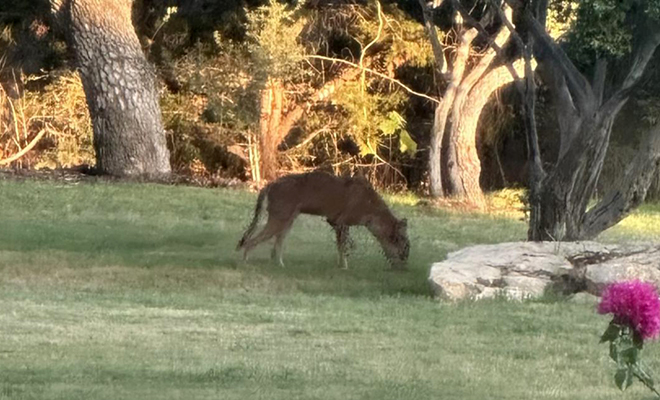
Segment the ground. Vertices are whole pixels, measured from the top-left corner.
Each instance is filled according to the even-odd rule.
[[[412,246],[409,272],[387,272],[385,261],[367,231],[356,231],[357,248],[347,271],[337,269],[332,230],[321,220],[310,217],[298,219],[286,244],[284,269],[270,264],[268,247],[258,249],[249,263],[242,265],[234,248],[251,215],[256,194],[240,190],[97,181],[93,179],[77,184],[59,180],[18,180],[0,178],[0,399],[175,399],[179,398],[266,399],[586,399],[643,398],[648,394],[639,383],[621,396],[613,382],[614,368],[598,339],[610,319],[596,314],[592,305],[552,297],[515,303],[503,299],[481,302],[444,303],[432,300],[426,280],[430,263],[465,245],[525,239],[525,225],[517,216],[459,213],[416,206],[413,197],[388,196],[397,216],[408,217]],[[660,218],[657,208],[649,207],[604,236],[603,240],[659,240]],[[651,343],[644,357],[658,371],[660,364],[658,343]]]

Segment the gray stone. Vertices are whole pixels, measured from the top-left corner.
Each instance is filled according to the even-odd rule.
[[[541,296],[551,284],[553,289],[569,294],[584,290],[597,296],[605,285],[617,280],[637,278],[660,285],[660,247],[611,245],[588,241],[583,242],[514,242],[489,245],[479,245],[466,248],[450,253],[445,261],[434,263],[431,268],[429,278],[432,290],[437,298],[448,300],[457,300],[467,298],[477,299],[491,297],[501,294],[513,298],[524,298]]]
[[[655,248],[637,249],[633,251],[616,258],[610,259],[601,263],[586,266],[585,276],[587,287],[587,291],[594,294],[599,294],[606,285],[615,281],[634,279],[639,279],[643,281],[654,283],[656,287],[660,287],[660,246]]]

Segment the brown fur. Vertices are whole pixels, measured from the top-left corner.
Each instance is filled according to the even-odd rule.
[[[244,249],[244,259],[254,247],[272,237],[276,239],[272,255],[282,266],[282,243],[296,217],[301,213],[321,216],[325,217],[334,230],[336,235],[340,266],[347,269],[347,251],[350,246],[349,226],[364,225],[374,235],[381,245],[386,256],[394,267],[404,267],[408,257],[409,243],[406,230],[407,224],[405,219],[398,221],[382,199],[365,179],[359,178],[343,178],[317,171],[308,173],[285,176],[269,184],[260,192],[255,209],[254,218],[239,242],[237,250]],[[257,234],[253,235],[263,208],[263,201],[267,201],[268,220],[264,228]]]

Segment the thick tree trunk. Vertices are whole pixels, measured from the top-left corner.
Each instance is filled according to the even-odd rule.
[[[506,66],[499,66],[482,75],[465,96],[459,95],[454,103],[451,116],[451,126],[448,133],[446,170],[447,176],[447,192],[466,200],[471,204],[478,206],[485,206],[485,200],[479,182],[481,171],[481,165],[478,155],[476,142],[478,121],[484,107],[491,96],[496,90],[512,82],[514,78]],[[524,64],[520,59],[514,64],[514,68],[518,74],[522,75]]]
[[[132,23],[131,0],[53,0],[51,4],[62,27],[66,32],[75,54],[93,123],[94,140],[97,162],[96,168],[100,173],[121,176],[145,176],[155,178],[167,176],[171,172],[169,158],[161,116],[155,76],[143,53]]]
[[[581,126],[584,130],[582,135],[575,138],[573,145],[569,146],[564,156],[559,159],[555,168],[542,183],[540,200],[541,204],[537,211],[541,215],[533,216],[532,221],[536,221],[536,226],[530,226],[530,240],[578,240],[583,239],[583,219],[589,203],[593,197],[598,179],[602,169],[608,145],[612,125],[615,115],[606,115],[598,114],[595,120],[583,120]]]
[[[555,101],[561,142],[559,156],[554,168],[548,175],[540,174],[532,178],[531,187],[538,192],[538,196],[532,196],[530,224],[528,234],[529,240],[578,240],[592,238],[619,221],[643,200],[652,176],[658,165],[660,145],[657,138],[650,138],[649,151],[640,151],[640,156],[626,173],[624,179],[607,193],[597,206],[587,211],[588,204],[592,200],[608,147],[613,122],[635,86],[640,80],[650,60],[660,43],[660,31],[654,21],[638,21],[632,54],[629,58],[629,68],[618,88],[605,91],[607,64],[603,59],[596,60],[592,82],[581,74],[560,46],[548,35],[543,26],[530,12],[525,1],[513,0],[505,1],[520,12],[520,17],[537,45],[535,51],[543,68]],[[604,99],[606,91],[609,97]]]
[[[443,154],[443,144],[445,141],[445,131],[447,130],[449,118],[455,99],[463,78],[470,54],[471,44],[477,35],[476,29],[470,29],[463,32],[460,38],[449,77],[448,85],[440,104],[436,108],[434,115],[434,120],[433,129],[431,135],[429,159],[430,191],[432,197],[439,197],[444,195],[442,181],[443,165],[445,165],[442,158]]]
[[[455,91],[450,99],[452,103],[447,116],[448,121],[444,139],[444,145],[447,149],[441,164],[446,184],[445,191],[447,195],[459,198],[474,206],[481,207],[485,206],[485,199],[479,183],[481,168],[476,146],[477,127],[481,111],[494,91],[511,82],[514,78],[506,65],[493,67],[497,53],[496,48],[501,49],[511,34],[505,27],[501,27],[490,46],[481,56],[478,62],[464,76],[465,64],[459,67],[458,63],[468,64],[467,57],[461,58],[457,56],[453,64],[452,75]],[[472,28],[467,32],[472,32],[469,42],[462,40],[457,52],[465,51],[469,53],[472,40],[480,33],[478,28]],[[518,61],[515,68],[522,73],[524,63]]]

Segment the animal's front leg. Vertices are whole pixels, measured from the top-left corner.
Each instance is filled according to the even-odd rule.
[[[349,235],[349,227],[345,225],[341,225],[335,228],[337,240],[337,244],[339,256],[339,267],[343,269],[348,269],[348,265],[347,260],[349,247],[352,247],[352,242]]]

